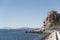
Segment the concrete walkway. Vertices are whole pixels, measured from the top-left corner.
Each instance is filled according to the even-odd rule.
[[[44,37],[46,38],[42,39],[43,40],[60,40],[60,35],[59,31],[54,31],[56,32],[53,32],[50,34]]]
[[[47,40],[56,40],[56,35],[54,31],[53,33],[52,33],[46,38],[44,39]]]

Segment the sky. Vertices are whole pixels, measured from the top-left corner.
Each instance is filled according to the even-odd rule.
[[[56,10],[56,11],[60,12],[60,0],[0,0],[0,28],[19,28],[26,27],[35,28],[39,28],[43,26],[43,22],[46,17],[48,11],[52,10]]]

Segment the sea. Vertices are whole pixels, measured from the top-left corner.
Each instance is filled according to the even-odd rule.
[[[26,33],[26,29],[0,29],[0,40],[40,40],[40,37],[41,39],[44,35],[43,34],[31,33]]]

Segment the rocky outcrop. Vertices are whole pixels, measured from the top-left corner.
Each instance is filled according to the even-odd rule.
[[[49,11],[45,20],[44,21],[44,25],[43,25],[45,29],[56,29],[54,30],[59,29],[60,31],[60,14],[58,13],[56,12],[58,11],[51,10],[53,11]]]
[[[39,29],[35,29],[31,30],[30,29],[25,32],[27,33],[43,33],[43,30]],[[40,30],[41,30],[41,31],[40,32]]]
[[[44,21],[43,23],[44,23],[42,27],[41,28],[36,30],[36,29],[26,31],[26,32],[35,33],[46,33],[45,30],[60,30],[60,14],[56,11],[52,10],[48,12],[47,16]]]

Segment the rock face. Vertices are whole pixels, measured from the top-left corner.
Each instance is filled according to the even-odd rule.
[[[36,30],[36,29],[26,31],[32,33],[47,33],[45,32],[46,28],[48,30],[60,30],[60,15],[57,11],[51,10],[53,11],[49,11],[46,18],[43,23],[45,24],[41,27],[41,28]]]
[[[55,30],[59,29],[60,31],[60,14],[58,13],[56,13],[58,12],[53,10],[49,12],[48,13],[48,14],[45,20],[44,21],[44,25],[43,25],[45,29],[55,29]]]

